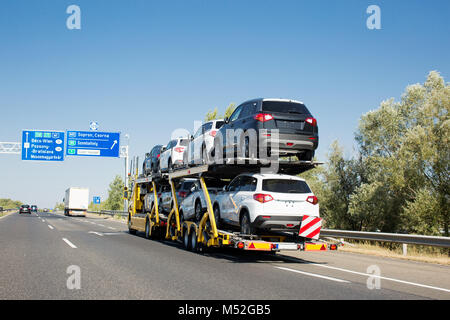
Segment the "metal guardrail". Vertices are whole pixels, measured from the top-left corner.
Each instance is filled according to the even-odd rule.
[[[337,237],[346,239],[363,240],[384,242],[388,242],[419,245],[432,246],[450,248],[450,237],[432,236],[415,235],[390,233],[370,232],[350,231],[344,230],[340,230],[322,229],[320,233],[321,237]]]
[[[114,215],[118,215],[123,217],[124,216],[128,216],[128,212],[112,210],[108,210],[94,211],[88,211],[90,210],[86,211],[89,213],[98,214],[114,216]]]

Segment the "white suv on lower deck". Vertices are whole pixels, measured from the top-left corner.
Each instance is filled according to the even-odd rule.
[[[219,223],[239,227],[242,234],[252,234],[259,230],[294,231],[298,233],[303,216],[319,217],[319,207],[317,198],[312,192],[305,180],[299,177],[280,174],[257,174],[249,173],[237,176],[221,191],[215,197],[213,208],[216,219]]]

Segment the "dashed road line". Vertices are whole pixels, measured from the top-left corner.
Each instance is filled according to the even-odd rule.
[[[53,230],[55,228],[53,226],[49,225],[48,226],[49,228]]]
[[[282,270],[289,271],[305,275],[309,276],[314,277],[320,278],[332,281],[344,283],[350,283],[350,281],[330,277],[316,274],[305,272],[293,269],[291,269],[283,267],[276,267],[278,266],[274,267]]]
[[[63,241],[67,243],[70,247],[74,248],[78,248],[73,244],[67,239],[65,238],[62,238]]]

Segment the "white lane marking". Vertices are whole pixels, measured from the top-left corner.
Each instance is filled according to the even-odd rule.
[[[334,278],[316,274],[310,273],[305,272],[293,269],[291,269],[283,267],[279,267],[275,266],[275,268],[277,268],[283,270],[289,271],[302,274],[309,276],[320,278],[333,281],[344,283],[350,283],[350,281]]]
[[[65,238],[62,238],[63,241],[67,243],[70,247],[74,248],[78,248],[73,244],[67,239]]]
[[[43,222],[45,222],[45,220],[43,219],[40,220]]]
[[[100,226],[105,227],[105,226],[101,224],[97,224]]]
[[[116,228],[112,227],[108,227],[109,229],[116,230]]]
[[[448,292],[450,293],[450,290],[448,289],[437,287],[415,283],[407,281],[391,278],[380,276],[378,276],[371,274],[359,272],[354,271],[341,268],[312,263],[311,265],[337,270],[350,273],[361,275],[367,277],[379,278],[385,280],[416,286],[421,287]]]
[[[90,233],[95,234],[99,236],[103,236],[103,234],[99,232],[91,231],[87,232]]]
[[[53,230],[55,228],[53,226],[49,225],[48,226],[49,228]]]

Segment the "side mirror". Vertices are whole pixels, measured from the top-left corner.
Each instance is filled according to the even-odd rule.
[[[194,140],[194,139],[193,135],[190,135],[190,140]]]
[[[229,119],[230,118],[226,117],[225,116],[224,121],[226,124],[229,123]]]
[[[224,191],[227,191],[227,186],[225,186],[221,189]]]

